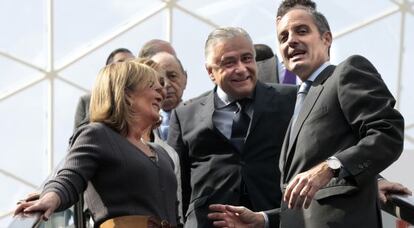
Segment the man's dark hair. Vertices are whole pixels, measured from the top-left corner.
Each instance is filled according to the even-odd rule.
[[[254,44],[254,47],[256,54],[255,60],[258,61],[260,61],[268,59],[273,57],[274,55],[273,50],[268,46],[264,44]]]
[[[278,8],[277,15],[278,18],[283,16],[292,9],[295,8],[303,9],[308,11],[312,16],[314,20],[315,25],[317,26],[318,30],[321,35],[325,33],[326,32],[331,32],[330,27],[328,22],[325,16],[316,10],[317,6],[316,3],[310,0],[285,0],[283,1],[282,1]]]
[[[300,5],[301,6],[315,10],[316,10],[316,3],[312,2],[314,1],[306,0],[283,0],[279,6],[277,13],[277,17],[285,15],[288,11],[296,6]]]
[[[128,53],[132,55],[134,54],[128,49],[124,48],[119,48],[114,50],[113,50],[107,58],[106,63],[106,65],[108,65],[112,63],[115,55],[119,53]]]

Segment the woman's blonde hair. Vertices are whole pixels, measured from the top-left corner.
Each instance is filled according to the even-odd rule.
[[[110,64],[103,68],[99,73],[92,91],[90,106],[90,122],[100,122],[104,123],[116,131],[125,136],[128,132],[128,124],[132,122],[132,113],[129,102],[126,97],[126,92],[129,90],[137,89],[139,90],[153,86],[156,82],[160,80],[160,74],[157,70],[159,69],[158,65],[152,60],[145,58],[141,58],[123,62],[121,62]]]

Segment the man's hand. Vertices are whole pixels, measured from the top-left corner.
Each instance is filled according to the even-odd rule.
[[[391,182],[385,179],[379,179],[378,182],[379,198],[383,204],[387,202],[387,195],[392,194],[412,195],[412,192],[406,187],[399,183]]]
[[[208,214],[208,219],[214,220],[213,224],[215,227],[230,228],[263,228],[265,225],[265,221],[262,212],[254,212],[244,207],[238,207],[229,205],[217,204],[209,205],[209,209],[214,212]]]
[[[286,189],[283,200],[288,203],[288,208],[305,208],[305,209],[309,207],[314,196],[319,189],[324,186],[330,181],[333,176],[332,170],[329,167],[325,161],[306,172],[301,173],[297,175],[291,180]]]

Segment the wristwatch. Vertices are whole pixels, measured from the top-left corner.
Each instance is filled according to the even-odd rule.
[[[329,157],[326,161],[328,166],[331,170],[333,174],[334,177],[338,177],[339,175],[340,170],[342,166],[341,162],[335,157]]]

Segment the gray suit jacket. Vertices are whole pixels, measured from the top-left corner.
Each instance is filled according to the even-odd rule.
[[[342,163],[347,172],[345,178],[334,178],[323,188],[318,191],[308,210],[288,210],[283,202],[281,209],[281,227],[310,228],[318,228],[381,227],[381,219],[377,196],[377,184],[376,175],[386,168],[398,158],[403,148],[403,135],[404,123],[403,118],[398,111],[394,109],[395,101],[378,72],[370,62],[361,56],[352,56],[337,66],[329,66],[317,77],[308,93],[293,129],[289,127],[285,139],[280,160],[280,167],[282,174],[282,189],[294,177],[298,174],[308,170],[324,161],[331,156],[336,156]],[[288,142],[290,130],[293,134],[292,142]]]
[[[239,152],[227,138],[214,126],[212,118],[214,110],[214,91],[210,91],[195,99],[185,102],[173,111],[170,122],[168,142],[179,154],[181,163],[183,200],[184,208],[188,208],[186,215],[186,227],[212,227],[212,223],[207,219],[208,205],[215,203],[240,205],[240,185],[243,177],[254,210],[268,210],[279,206],[281,196],[279,184],[280,173],[275,165],[279,158],[279,154],[284,136],[293,111],[296,94],[296,87],[291,87],[279,85],[271,86],[258,82],[256,87],[253,105],[254,112],[243,151]]]
[[[91,94],[86,94],[82,96],[81,96],[78,102],[75,114],[74,123],[74,130],[75,130],[82,125],[89,123],[89,108],[91,96]]]

